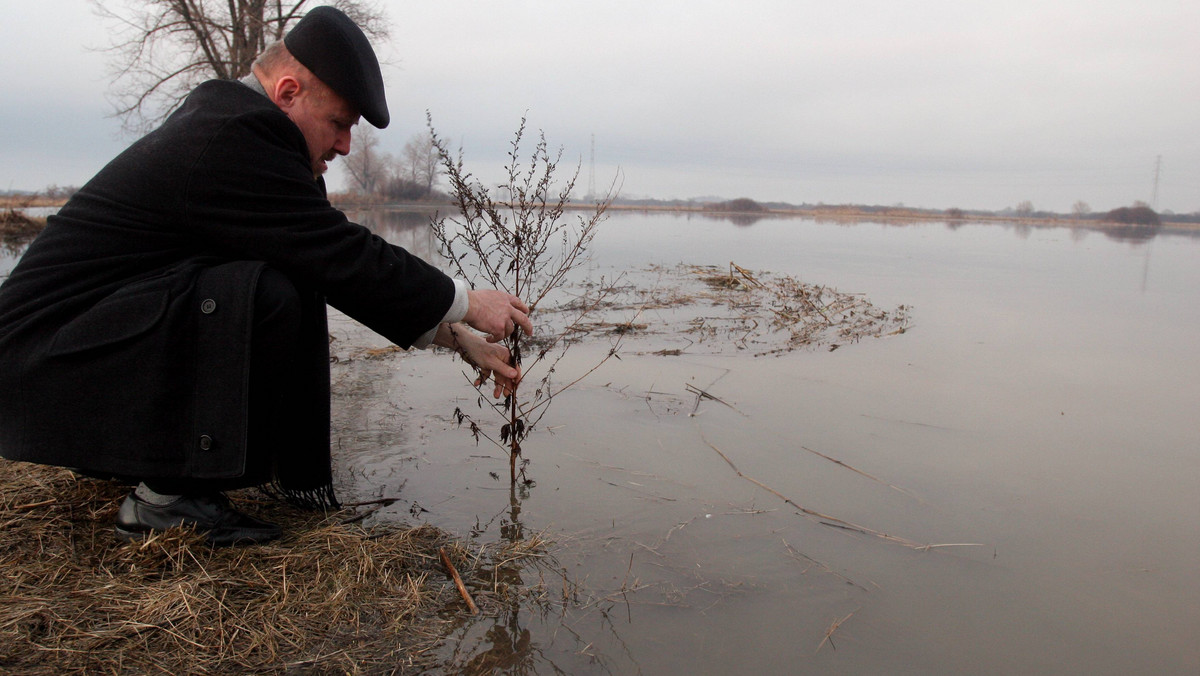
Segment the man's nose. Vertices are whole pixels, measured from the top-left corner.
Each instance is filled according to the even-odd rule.
[[[352,134],[349,130],[344,133],[338,135],[333,150],[340,155],[345,156],[349,154],[351,147]]]

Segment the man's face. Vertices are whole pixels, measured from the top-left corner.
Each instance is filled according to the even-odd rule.
[[[359,114],[351,105],[331,90],[310,87],[296,98],[296,103],[287,113],[302,132],[306,140],[311,160],[314,177],[320,176],[328,169],[327,163],[339,155],[345,156],[350,152],[352,127],[359,121]]]

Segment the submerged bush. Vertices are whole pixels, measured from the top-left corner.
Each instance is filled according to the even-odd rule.
[[[711,210],[750,213],[757,213],[766,212],[767,208],[755,201],[749,198],[739,198],[716,204],[710,206]]]
[[[1122,207],[1108,211],[1103,221],[1130,225],[1143,225],[1156,226],[1161,224],[1159,216],[1153,209],[1144,205],[1137,205],[1130,207]]]

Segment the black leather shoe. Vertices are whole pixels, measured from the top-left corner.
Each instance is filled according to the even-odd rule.
[[[118,538],[129,541],[144,539],[153,532],[178,527],[194,527],[198,533],[205,535],[208,543],[214,546],[261,543],[278,538],[282,533],[279,526],[236,511],[222,493],[202,496],[183,496],[165,505],[158,505],[143,501],[132,492],[122,504],[117,515],[115,528]]]

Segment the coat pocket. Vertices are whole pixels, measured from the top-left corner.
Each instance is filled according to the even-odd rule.
[[[118,290],[58,330],[48,350],[48,356],[63,356],[117,344],[144,334],[158,325],[166,313],[178,281],[169,277],[140,282]]]

